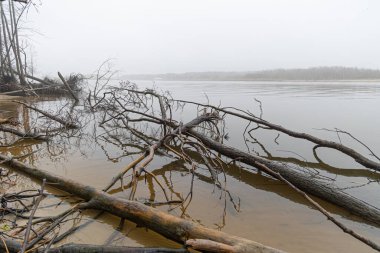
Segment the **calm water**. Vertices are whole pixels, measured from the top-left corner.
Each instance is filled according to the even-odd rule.
[[[261,101],[263,110],[263,118],[288,128],[309,133],[336,141],[341,140],[344,144],[352,146],[363,154],[369,154],[365,149],[345,136],[338,137],[336,133],[320,130],[338,128],[349,132],[372,148],[375,153],[380,154],[380,83],[328,82],[198,82],[136,81],[141,88],[151,87],[170,92],[173,98],[236,107],[260,114],[259,105],[254,99]],[[210,227],[215,228],[291,252],[373,252],[370,248],[345,234],[309,205],[297,194],[284,185],[255,172],[236,169],[227,170],[227,186],[236,202],[240,204],[240,211],[235,210],[231,202],[226,200],[217,189],[200,175],[196,176],[194,198],[187,212],[188,218]],[[270,153],[274,159],[295,159],[303,165],[306,161],[323,174],[336,179],[336,183],[343,188],[355,186],[345,191],[380,208],[379,183],[380,176],[365,169],[346,156],[330,150],[319,150],[320,157],[327,163],[335,167],[325,168],[318,165],[311,151],[313,146],[307,142],[293,139],[281,134],[276,144],[277,133],[261,130],[254,132],[254,137],[266,148],[264,150],[250,139],[245,146],[242,134],[247,123],[228,116],[226,128],[230,138],[227,144],[265,156]],[[108,153],[104,152],[103,144],[88,140],[78,148],[73,139],[72,144],[64,148],[64,152],[55,154],[49,153],[34,157],[32,162],[41,168],[101,188],[133,158],[127,157],[117,160],[108,160],[110,156],[117,156],[122,153],[118,148],[107,145]],[[187,195],[191,177],[182,163],[168,158],[158,158],[148,167],[160,180],[172,182],[176,194]],[[72,242],[104,244],[118,224],[119,220],[110,215],[105,215],[67,240]],[[112,243],[121,245],[170,246],[174,244],[158,235],[141,228],[136,228],[131,224],[127,224],[123,231],[116,233]],[[326,203],[322,204],[348,226],[380,243],[380,229],[369,225]],[[139,187],[138,196],[142,198],[149,198],[153,194],[157,201],[162,200],[163,195],[159,188]],[[196,116],[195,107],[174,114],[184,122]],[[17,112],[21,110],[3,102],[0,109]],[[42,210],[47,213],[59,212],[59,208]],[[90,219],[96,213],[86,213],[84,217]],[[34,184],[24,179],[25,187]],[[17,154],[21,148],[8,150]],[[170,211],[174,214],[181,214],[178,209]],[[127,197],[127,193],[120,192],[116,194]],[[42,102],[46,104],[57,102]]]

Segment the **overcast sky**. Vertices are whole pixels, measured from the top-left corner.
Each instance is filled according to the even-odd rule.
[[[102,0],[41,0],[42,4],[37,13],[29,12],[27,26],[32,27],[43,35],[32,35],[32,40],[35,64],[39,72],[54,74],[58,70],[66,73],[75,72],[92,73],[105,59],[114,58],[114,67],[127,74],[203,71],[246,71],[276,68],[292,68],[328,65],[356,66],[370,68],[380,68],[380,0],[374,0],[205,0]]]

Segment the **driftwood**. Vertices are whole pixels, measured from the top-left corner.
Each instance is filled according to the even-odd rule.
[[[222,144],[191,129],[187,133],[198,139],[206,146],[231,159],[239,161],[248,165],[256,167],[258,162],[263,164],[278,173],[301,190],[318,197],[343,208],[348,211],[362,218],[374,223],[378,226],[380,225],[380,210],[359,199],[353,197],[336,188],[330,184],[322,181],[315,177],[299,172],[303,169],[294,164],[274,161],[241,151],[235,148]]]
[[[305,192],[315,195],[344,208],[350,212],[357,215],[378,226],[380,225],[380,210],[368,204],[345,193],[314,174],[307,173],[307,168],[301,167],[291,163],[281,163],[243,152],[239,150],[224,145],[217,141],[199,134],[195,130],[191,129],[187,131],[189,136],[195,137],[196,141],[194,142],[182,137],[178,137],[182,142],[179,153],[166,145],[167,150],[174,152],[179,158],[184,160],[193,165],[193,160],[183,151],[183,145],[187,144],[195,148],[210,171],[211,176],[215,183],[215,173],[205,157],[208,151],[202,151],[202,145],[234,160],[238,160],[252,166],[264,171],[274,177],[286,183],[292,188],[298,192],[318,210],[338,226],[345,232],[375,249],[380,251],[380,247],[375,243],[351,230],[332,216],[316,202],[309,197]],[[350,152],[346,152],[348,148],[340,144],[332,145],[335,142],[324,141],[314,137],[306,135],[306,140],[314,141],[320,142],[313,150],[323,145],[331,147],[339,150],[349,155],[354,158],[358,154],[356,151]],[[290,135],[297,138],[303,138],[303,134],[297,133],[269,123],[265,125],[265,129],[281,131],[285,131]],[[252,114],[241,111],[243,114],[231,112],[230,114],[246,119],[253,118],[258,125],[263,128],[258,122],[263,123],[267,122],[256,117]],[[118,101],[118,97],[113,95],[114,98],[121,107],[123,112],[117,114],[117,118],[125,112],[139,114],[148,117],[146,112],[141,113],[136,109],[130,109],[126,108]],[[122,90],[145,96],[150,95],[160,98],[160,96],[151,94],[153,91],[137,91],[133,89],[124,88],[116,89],[118,91]],[[209,133],[219,140],[222,136],[214,122],[214,127],[208,128],[203,125],[203,130],[207,129]],[[212,108],[215,115],[222,113],[229,113],[226,110],[211,106],[203,105],[202,106]],[[208,247],[228,251],[228,247],[224,248],[217,244],[210,243]],[[143,98],[139,97],[135,100],[126,100],[130,103],[143,101]],[[154,123],[163,125],[163,120],[156,118]],[[200,241],[199,243],[191,242],[195,245],[204,245],[206,241]],[[364,159],[355,159],[359,162],[363,163]],[[373,168],[369,165],[367,161],[367,167]],[[145,107],[145,102],[141,104]],[[203,110],[204,114],[208,110]],[[112,116],[113,120],[116,117]],[[202,105],[197,103],[193,104]]]
[[[375,225],[380,227],[380,210],[361,200],[354,198],[312,171],[308,170],[307,163],[294,164],[291,160],[271,159],[270,153],[263,149],[268,154],[268,159],[225,145],[220,141],[224,136],[223,121],[219,115],[229,114],[255,123],[259,126],[252,130],[259,128],[279,131],[293,137],[308,140],[316,144],[313,151],[320,147],[326,147],[338,150],[352,157],[359,163],[371,169],[378,169],[378,163],[370,160],[353,150],[341,144],[320,139],[310,135],[292,131],[266,121],[250,113],[239,110],[227,110],[223,108],[186,101],[179,101],[205,107],[197,111],[204,114],[184,125],[172,119],[172,105],[167,97],[157,94],[154,90],[138,91],[132,86],[118,88],[116,87],[104,93],[100,99],[95,99],[95,106],[90,102],[91,112],[104,112],[100,124],[107,134],[114,130],[122,132],[120,140],[117,135],[108,134],[122,145],[131,145],[138,146],[137,159],[130,163],[101,191],[93,187],[76,182],[24,164],[11,157],[0,155],[0,163],[37,179],[45,179],[55,187],[81,198],[86,202],[78,205],[73,212],[83,209],[95,209],[108,212],[121,218],[121,224],[125,218],[148,228],[170,239],[193,249],[209,252],[282,252],[249,240],[206,228],[198,224],[169,214],[135,201],[136,188],[144,173],[150,187],[157,183],[161,188],[166,200],[165,202],[155,201],[154,197],[146,203],[154,205],[178,203],[184,215],[192,197],[194,176],[213,184],[229,196],[234,208],[238,210],[225,184],[219,182],[225,172],[226,161],[220,156],[252,166],[276,179],[280,180],[299,193],[319,211],[344,231],[380,252],[380,246],[351,230],[328,212],[307,194],[315,196],[341,207]],[[156,174],[146,170],[156,153],[182,160],[192,177],[191,188],[186,198],[179,195],[169,199],[163,185],[159,181]],[[54,116],[21,102],[21,103],[70,129],[64,120]],[[50,230],[46,229],[27,245],[27,250],[38,244]],[[130,190],[129,200],[119,198],[110,194],[126,189]],[[132,170],[129,184],[123,184],[124,175]],[[196,168],[207,169],[210,175],[202,175]],[[120,180],[121,186],[106,193]],[[140,122],[145,123],[148,128],[138,127]],[[229,170],[234,170],[235,166],[227,166]],[[56,220],[52,227],[63,220]],[[108,248],[97,248],[106,252]],[[146,129],[153,126],[150,133]],[[159,109],[155,109],[158,101]],[[56,243],[51,239],[50,244]]]
[[[350,212],[380,227],[380,210],[373,206],[344,192],[336,187],[324,181],[317,179],[319,178],[300,171],[305,171],[305,168],[292,163],[274,161],[259,156],[244,152],[238,149],[230,147],[198,133],[194,129],[190,129],[186,132],[198,140],[208,148],[216,151],[225,156],[234,160],[238,160],[252,166],[256,166],[258,162],[263,164],[279,174],[300,189],[310,194],[321,198],[331,203],[341,207]],[[293,137],[305,139],[314,142],[319,145],[334,148],[341,151],[354,158],[359,162],[366,165],[371,168],[376,168],[376,163],[365,158],[355,151],[338,143],[322,140],[307,134],[299,133],[289,130],[277,125],[268,122],[252,115],[243,114],[246,112],[239,113],[209,105],[180,100],[172,100],[181,102],[194,104],[208,108],[212,108],[216,112],[227,113],[265,126],[272,129],[286,133]],[[152,91],[137,91],[133,89],[121,89],[133,93],[147,95],[151,95]],[[128,110],[128,112],[139,113],[133,110]],[[160,96],[153,92],[155,97]],[[148,116],[145,112],[143,116]]]
[[[189,252],[185,249],[180,249],[158,248],[150,248],[136,247],[114,246],[93,245],[85,244],[74,244],[70,243],[54,248],[50,248],[46,251],[48,249],[40,248],[28,252],[35,253],[42,253],[46,252],[53,253],[91,253],[95,252],[104,253],[184,253]],[[16,253],[20,252],[21,248],[21,244],[13,240],[0,240],[0,253]]]
[[[77,182],[57,176],[51,173],[34,168],[6,156],[0,155],[0,162],[16,170],[35,178],[44,179],[48,182],[54,184],[54,187],[70,193],[83,199],[88,202],[83,207],[105,211],[129,220],[146,227],[166,237],[182,244],[187,244],[188,239],[205,239],[216,243],[220,246],[231,249],[231,252],[283,252],[281,251],[249,240],[210,229],[193,222],[185,220],[150,207],[135,201],[131,201],[118,198],[90,186],[81,184]],[[168,136],[175,133],[189,132],[191,128],[207,120],[215,119],[215,115],[203,115],[183,126],[180,126],[170,134],[164,136],[158,143],[153,145],[151,153],[163,144]],[[140,173],[145,164],[143,161],[139,169],[135,170]],[[191,240],[188,245],[191,246]],[[212,247],[207,249],[211,251]],[[148,162],[150,158],[148,155]]]
[[[102,210],[132,221],[138,224],[146,227],[174,241],[184,244],[190,239],[205,239],[230,246],[235,250],[232,252],[246,252],[275,253],[284,252],[240,237],[230,235],[225,233],[204,227],[194,222],[188,221],[147,206],[138,202],[118,198],[90,186],[79,183],[73,180],[63,178],[42,170],[32,167],[3,155],[0,155],[0,162],[12,168],[33,178],[44,179],[48,182],[53,184],[55,188],[65,191],[88,201],[88,208]]]

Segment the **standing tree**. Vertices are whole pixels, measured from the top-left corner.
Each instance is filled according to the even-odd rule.
[[[16,82],[24,86],[28,84],[26,79],[27,75],[27,56],[24,49],[25,41],[20,40],[20,21],[31,5],[33,4],[32,1],[20,0],[7,0],[9,1],[2,0],[0,3],[1,26],[0,31],[0,61],[1,59],[0,68],[0,75],[2,83]]]

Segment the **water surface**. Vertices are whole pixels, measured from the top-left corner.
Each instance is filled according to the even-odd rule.
[[[320,130],[338,128],[349,132],[372,148],[375,153],[380,154],[380,119],[378,111],[380,107],[380,84],[375,82],[221,82],[136,81],[141,88],[154,88],[164,91],[170,91],[173,98],[240,108],[261,115],[259,100],[262,105],[263,118],[291,129],[309,133],[346,144],[367,155],[368,151],[356,142],[335,132]],[[249,168],[242,170],[237,167],[227,169],[227,186],[235,202],[239,204],[239,210],[204,176],[205,172],[200,172],[195,178],[193,199],[186,213],[186,217],[207,226],[291,252],[373,252],[370,248],[344,233],[308,204],[296,193],[284,185]],[[337,184],[353,195],[380,208],[379,185],[379,175],[364,168],[346,156],[334,151],[321,149],[318,154],[331,167],[318,164],[311,151],[314,145],[302,140],[294,140],[282,134],[277,138],[277,132],[260,130],[253,132],[253,137],[264,146],[259,145],[241,134],[246,126],[246,122],[232,117],[227,117],[226,131],[229,137],[228,144],[250,152],[256,152],[263,156],[271,155],[272,159],[295,161],[318,170],[324,175],[334,179]],[[66,142],[63,149],[50,150],[34,156],[27,161],[41,168],[75,180],[101,188],[105,186],[134,156],[111,159],[123,155],[123,151],[109,143],[96,142],[88,138],[80,140],[72,140],[69,146]],[[186,166],[181,161],[157,156],[153,163],[148,167],[158,178],[175,189],[172,195],[179,194],[185,196],[189,190],[191,177]],[[108,242],[113,231],[118,226],[119,220],[111,215],[104,215],[65,241],[72,242],[102,244]],[[112,237],[112,243],[117,245],[174,246],[175,244],[156,234],[128,223],[122,230]],[[372,226],[334,206],[322,201],[323,206],[351,228],[380,243],[380,229]],[[154,197],[158,201],[163,199],[162,190],[157,187],[150,187],[149,183],[139,185],[137,196],[141,199]],[[186,122],[196,116],[196,107],[191,107],[175,112],[175,116]],[[21,108],[2,102],[1,107],[6,113],[20,116],[25,114]],[[15,155],[25,152],[23,146],[7,150]],[[35,102],[40,105],[47,107],[54,105],[55,101]],[[84,213],[84,218],[91,219],[97,212]],[[24,179],[24,187],[29,187],[35,183]],[[118,196],[127,198],[129,192],[117,192]],[[177,216],[181,214],[180,210],[176,209],[170,211]],[[52,213],[60,211],[47,209],[41,212]],[[38,144],[38,148],[47,148],[42,144]],[[167,211],[167,206],[160,209]]]

